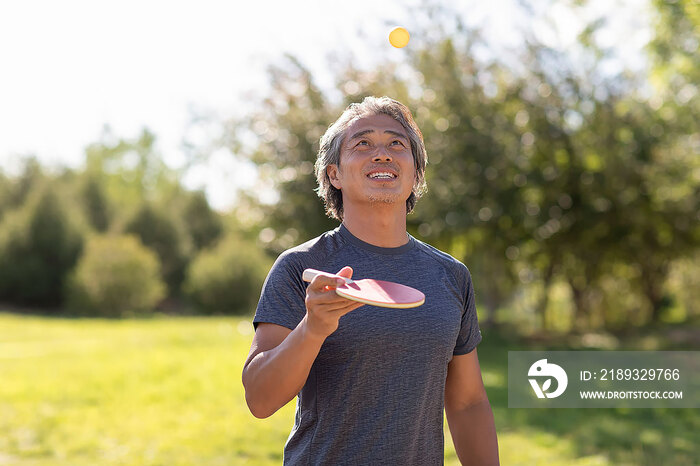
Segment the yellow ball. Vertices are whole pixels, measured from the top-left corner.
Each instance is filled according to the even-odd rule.
[[[390,32],[389,36],[389,40],[392,46],[398,48],[402,48],[406,46],[410,40],[410,36],[408,32],[405,28],[401,27],[397,27]]]

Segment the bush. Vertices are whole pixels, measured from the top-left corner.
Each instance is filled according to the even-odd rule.
[[[127,311],[144,313],[150,311],[165,296],[165,286],[160,277],[159,264],[156,254],[144,247],[135,236],[95,236],[89,240],[85,250],[68,284],[68,305],[71,310],[84,314],[112,317],[121,316]]]
[[[87,220],[93,229],[98,232],[103,233],[107,231],[111,223],[112,209],[103,186],[96,177],[86,177],[80,188],[80,196],[83,209]]]
[[[184,203],[182,215],[183,222],[192,240],[194,248],[199,251],[211,246],[219,239],[223,231],[223,227],[221,219],[219,215],[216,211],[212,210],[204,193],[200,191],[188,193]]]
[[[230,236],[218,244],[215,248],[203,251],[192,263],[188,271],[184,289],[193,302],[204,311],[210,313],[221,313],[242,315],[252,313],[259,297],[262,285],[271,264],[269,259],[255,244]]]
[[[179,292],[182,284],[189,259],[188,254],[189,248],[187,241],[186,234],[182,231],[182,227],[173,214],[165,208],[146,203],[139,209],[126,225],[125,233],[136,235],[140,239],[141,243],[156,253],[160,262],[162,276],[167,284],[171,296],[176,296]]]
[[[0,225],[0,298],[16,304],[57,308],[62,304],[66,276],[75,265],[81,252],[83,244],[83,233],[75,217],[54,186],[40,186],[30,194],[25,205],[14,211],[7,214]]]

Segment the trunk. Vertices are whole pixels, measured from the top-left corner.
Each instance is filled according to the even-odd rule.
[[[553,276],[554,268],[553,261],[551,261],[547,268],[543,277],[543,296],[537,308],[537,312],[539,315],[539,319],[542,330],[547,330],[548,326],[547,317],[547,309],[549,298],[549,290]]]
[[[589,312],[585,288],[575,286],[573,279],[569,278],[568,280],[573,296],[575,307],[574,328],[580,330],[586,330],[589,326]]]
[[[666,307],[666,300],[663,288],[663,284],[666,278],[667,266],[663,264],[655,266],[648,263],[642,264],[641,276],[644,293],[651,307],[651,319],[652,323],[659,323],[661,315]]]

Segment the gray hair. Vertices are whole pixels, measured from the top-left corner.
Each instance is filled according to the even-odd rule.
[[[360,103],[351,103],[342,114],[327,130],[320,140],[320,147],[315,164],[315,172],[318,184],[316,191],[319,197],[323,199],[327,215],[342,221],[343,215],[342,191],[333,186],[327,173],[327,167],[331,165],[339,166],[341,150],[347,129],[360,118],[382,114],[388,115],[398,122],[407,132],[415,165],[416,177],[411,194],[406,201],[407,213],[411,213],[417,201],[427,190],[425,179],[425,169],[427,162],[427,155],[422,134],[414,120],[408,107],[397,101],[385,96],[380,98],[368,96]]]

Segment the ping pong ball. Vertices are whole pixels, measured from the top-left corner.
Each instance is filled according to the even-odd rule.
[[[401,27],[397,27],[390,32],[389,37],[389,41],[391,45],[397,48],[402,48],[406,46],[410,40],[410,36],[408,32],[405,28]]]

